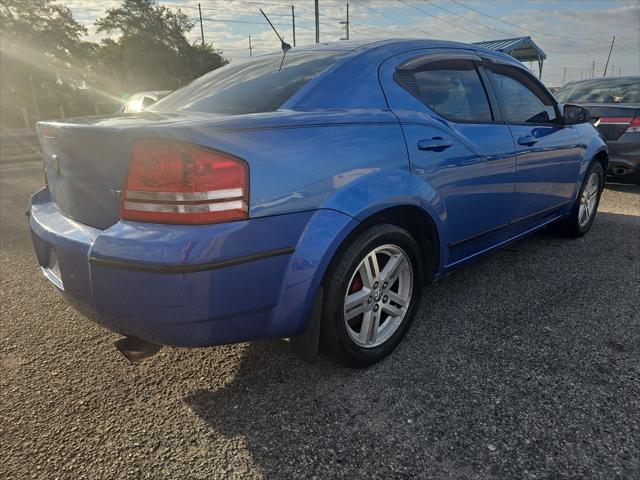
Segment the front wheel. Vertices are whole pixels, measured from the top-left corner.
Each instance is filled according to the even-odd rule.
[[[585,235],[590,228],[595,218],[604,184],[604,172],[600,163],[595,161],[590,167],[586,174],[577,198],[569,216],[558,226],[558,231],[563,234],[570,237],[575,238]]]
[[[400,227],[388,224],[371,227],[355,238],[346,250],[335,259],[328,273],[325,283],[325,293],[321,331],[322,346],[338,361],[347,366],[358,368],[369,366],[390,353],[399,343],[407,331],[413,319],[419,299],[423,280],[423,262],[421,250],[409,233]]]

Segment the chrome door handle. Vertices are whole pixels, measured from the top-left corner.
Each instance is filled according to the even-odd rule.
[[[418,149],[421,150],[444,151],[443,150],[452,146],[452,142],[450,139],[441,137],[434,137],[430,139],[426,139],[418,141]]]
[[[524,145],[529,146],[533,145],[538,142],[538,139],[531,135],[526,135],[526,136],[518,138],[517,143],[520,145]]]

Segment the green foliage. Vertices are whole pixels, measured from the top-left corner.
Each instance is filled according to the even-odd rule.
[[[52,0],[0,0],[0,51],[1,107],[3,127],[22,125],[22,108],[26,108],[30,117],[36,119],[36,103],[40,118],[53,118],[59,116],[61,105],[66,116],[94,114],[94,105],[110,104],[105,110],[117,108],[118,100],[137,91],[174,89],[203,74],[228,63],[212,45],[191,44],[186,37],[195,24],[181,11],[157,5],[153,0],[123,0],[119,7],[109,9],[96,23],[97,31],[109,35],[98,44],[85,41],[87,30],[74,19],[69,8]]]
[[[124,0],[121,6],[107,10],[107,14],[96,22],[98,32],[117,33],[121,35],[117,38],[104,40],[96,56],[95,66],[98,77],[108,78],[108,74],[117,81],[111,86],[123,92],[130,93],[142,90],[174,89],[194,78],[227,63],[212,46],[193,45],[188,42],[186,35],[195,25],[181,10],[174,11],[163,6],[156,6],[152,0]]]
[[[52,108],[58,110],[58,104],[67,103],[74,93],[74,86],[80,85],[85,79],[83,67],[79,67],[87,57],[92,47],[81,39],[86,32],[85,28],[73,19],[71,12],[67,7],[53,3],[49,0],[4,0],[0,6],[0,46],[2,122],[11,124],[11,118],[22,118],[21,107],[26,107],[31,116],[35,116],[34,96],[37,97],[40,115],[47,115]]]

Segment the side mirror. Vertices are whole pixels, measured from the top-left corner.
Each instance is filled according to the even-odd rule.
[[[563,113],[564,123],[570,125],[575,124],[579,124],[588,122],[590,118],[590,112],[586,109],[582,107],[575,105],[569,104],[565,104],[563,108]]]

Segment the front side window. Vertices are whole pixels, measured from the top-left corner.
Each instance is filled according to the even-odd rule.
[[[170,94],[153,105],[149,110],[161,112],[180,111],[188,111],[237,115],[253,113],[275,111],[313,78],[346,56],[348,51],[312,51],[292,52],[285,55],[270,55],[238,63],[233,63],[215,70],[195,80],[186,86]]]
[[[493,120],[490,105],[482,82],[472,61],[471,60],[445,60],[432,62],[417,68],[410,72],[404,72],[395,76],[397,80],[424,103],[433,110],[444,117],[453,121],[476,122],[489,122]]]
[[[504,65],[493,65],[490,69],[490,73],[497,94],[501,100],[502,114],[504,120],[509,123],[553,123],[557,118],[555,106],[553,100],[538,83],[533,81],[526,73],[517,68]]]

